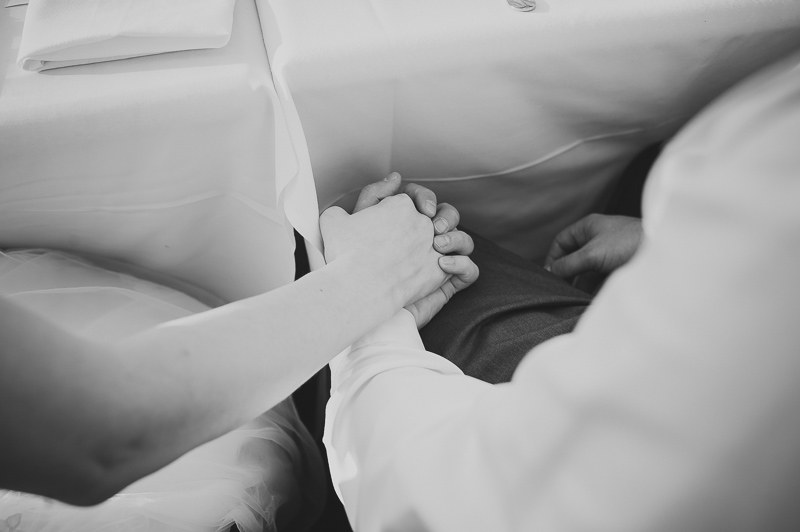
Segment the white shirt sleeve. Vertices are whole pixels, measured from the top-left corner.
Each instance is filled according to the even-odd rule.
[[[800,130],[800,55],[795,57],[729,93],[699,116],[666,150],[650,176],[645,199],[645,239],[634,260],[613,275],[573,332],[540,345],[523,360],[511,383],[492,386],[463,375],[454,365],[424,350],[410,314],[402,312],[341,355],[332,366],[332,391],[325,436],[334,481],[355,531],[549,531],[800,530],[800,509],[794,502],[800,480]]]

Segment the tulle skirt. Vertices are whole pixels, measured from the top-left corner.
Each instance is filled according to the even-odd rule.
[[[314,521],[324,503],[324,485],[321,460],[314,442],[299,420],[291,399],[287,399],[245,426],[197,448],[160,470],[138,481],[104,503],[90,508],[75,507],[38,496],[9,491],[0,491],[0,532],[211,532],[226,530],[235,524],[241,532],[255,532],[281,530],[303,530]],[[217,303],[198,291],[191,297],[178,290],[121,271],[118,264],[90,262],[65,253],[40,250],[20,250],[0,254],[0,296],[10,299],[32,311],[43,320],[51,321],[81,336],[108,339],[123,337],[164,322],[208,309],[207,303]]]

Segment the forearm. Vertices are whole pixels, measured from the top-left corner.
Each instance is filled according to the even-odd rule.
[[[341,260],[310,274],[292,284],[262,295],[159,326],[115,346],[118,356],[135,364],[133,371],[142,376],[155,375],[164,383],[157,388],[171,395],[168,413],[178,419],[186,419],[187,427],[215,433],[223,432],[248,420],[283,399],[357,338],[393,314],[398,304],[386,285],[359,274],[358,266]]]
[[[4,426],[15,426],[15,438],[0,442],[0,454],[10,462],[2,467],[1,486],[40,493],[81,503],[97,501],[183,454],[188,450],[242,424],[284,398],[348,344],[394,312],[396,294],[373,276],[359,275],[359,267],[342,259],[279,290],[197,315],[167,323],[115,343],[97,344],[43,323],[31,326],[38,318],[7,302],[3,302],[0,410]],[[86,497],[69,498],[79,493]]]

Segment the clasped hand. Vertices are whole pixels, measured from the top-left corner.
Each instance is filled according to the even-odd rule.
[[[456,293],[472,284],[478,277],[478,268],[468,256],[474,247],[471,237],[457,228],[460,217],[458,211],[447,203],[438,204],[434,193],[425,187],[412,183],[404,184],[398,173],[392,173],[386,179],[366,186],[360,194],[352,215],[337,207],[328,208],[320,218],[320,226],[325,246],[325,258],[327,263],[347,257],[367,283],[388,283],[398,308],[405,307],[414,317],[419,328],[425,325]]]

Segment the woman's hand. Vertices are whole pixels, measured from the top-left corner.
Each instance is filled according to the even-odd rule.
[[[641,220],[637,218],[590,214],[562,231],[555,237],[545,261],[545,267],[557,276],[567,279],[588,272],[595,272],[607,275],[629,261],[638,249],[642,235]]]
[[[457,292],[469,286],[477,280],[479,273],[478,268],[468,256],[474,249],[472,238],[467,234],[456,229],[461,218],[458,212],[452,205],[445,203],[437,203],[436,195],[428,189],[415,183],[403,184],[399,174],[393,172],[386,179],[366,186],[359,196],[354,209],[354,213],[378,204],[385,198],[399,194],[406,194],[411,198],[418,211],[432,219],[435,235],[432,248],[444,256],[439,257],[438,262],[440,268],[447,276],[444,282],[434,291],[412,302],[405,307],[414,316],[418,329],[426,325],[451,298]]]
[[[432,248],[433,226],[429,218],[418,213],[409,197],[404,194],[387,198],[373,207],[350,215],[338,207],[330,207],[320,216],[320,227],[325,247],[326,263],[344,268],[348,275],[356,279],[363,290],[373,294],[377,298],[383,298],[395,311],[437,289],[446,279],[446,275],[438,266],[439,254]]]

